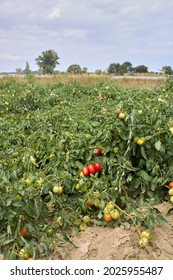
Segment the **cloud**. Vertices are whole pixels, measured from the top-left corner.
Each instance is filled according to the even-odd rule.
[[[173,0],[161,0],[154,1],[148,0],[143,1],[135,0],[74,0],[24,0],[12,0],[0,1],[0,16],[1,20],[0,27],[0,54],[4,54],[4,62],[0,64],[0,71],[7,69],[11,70],[20,67],[19,63],[25,64],[25,60],[29,61],[33,67],[37,67],[35,64],[35,58],[43,51],[50,48],[56,50],[60,58],[60,69],[65,70],[68,66],[74,62],[85,66],[92,70],[99,68],[105,69],[113,62],[121,62],[128,60],[135,64],[147,64],[152,67],[156,68],[164,62],[164,65],[173,61],[172,46],[173,29],[172,31],[173,21],[172,13],[173,7]]]
[[[59,8],[55,8],[48,14],[47,19],[50,20],[57,18],[61,17],[60,16],[60,9]]]

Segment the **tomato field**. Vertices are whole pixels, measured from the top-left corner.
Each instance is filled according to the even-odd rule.
[[[4,259],[51,259],[54,251],[63,251],[63,241],[71,242],[71,231],[82,232],[88,227],[123,227],[127,229],[133,226],[136,230],[138,247],[145,247],[152,237],[152,231],[154,224],[164,224],[167,220],[152,206],[164,201],[169,201],[170,205],[169,213],[173,208],[173,115],[172,111],[173,101],[173,81],[169,78],[160,86],[154,88],[138,89],[117,86],[115,82],[81,83],[74,81],[67,83],[58,82],[50,83],[39,83],[37,79],[33,77],[21,81],[7,77],[0,80],[0,196],[0,251]]]

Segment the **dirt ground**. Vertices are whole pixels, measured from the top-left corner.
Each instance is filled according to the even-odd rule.
[[[163,214],[169,223],[165,225],[155,225],[149,244],[146,248],[139,248],[138,243],[139,237],[137,233],[134,228],[127,230],[123,229],[119,227],[115,228],[101,227],[88,227],[85,232],[81,232],[79,236],[73,235],[72,238],[74,245],[70,243],[63,244],[64,247],[68,255],[68,259],[75,260],[173,260],[173,214],[167,215],[167,213],[170,208],[170,202],[165,202],[156,206],[156,208]],[[56,253],[55,252],[54,259],[64,259],[64,256]]]

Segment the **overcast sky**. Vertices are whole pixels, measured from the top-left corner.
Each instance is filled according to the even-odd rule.
[[[130,61],[134,67],[143,64],[148,66],[149,71],[158,71],[162,66],[169,65],[173,68],[173,0],[0,0],[0,72],[7,71],[15,71],[16,67],[24,69],[28,60],[31,70],[38,70],[35,60],[43,51],[51,49],[56,51],[60,59],[56,70],[66,71],[69,65],[74,64],[78,64],[82,67],[87,67],[89,72],[97,69],[106,70],[111,63]]]

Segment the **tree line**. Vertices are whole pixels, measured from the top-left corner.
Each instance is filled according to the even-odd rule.
[[[50,49],[43,52],[38,56],[35,60],[39,68],[40,69],[36,72],[42,74],[54,74],[56,70],[55,69],[56,67],[59,63],[59,59],[60,59],[58,55],[55,51]],[[111,63],[108,67],[106,71],[107,73],[111,74],[115,74],[122,75],[126,73],[148,73],[148,67],[144,65],[138,65],[137,67],[133,67],[132,63],[128,61],[126,61],[121,64],[119,63]],[[73,64],[68,67],[68,68],[66,72],[68,73],[77,74],[84,74],[88,73],[88,69],[87,67],[83,67],[83,69],[81,66],[77,64]],[[22,68],[17,68],[16,71],[17,74],[28,74],[32,73],[28,62],[26,62],[26,65],[24,70],[20,69]],[[163,66],[161,70],[162,73],[167,74],[173,74],[173,70],[172,70],[171,66]],[[100,74],[103,72],[99,69],[95,71],[96,74]]]

